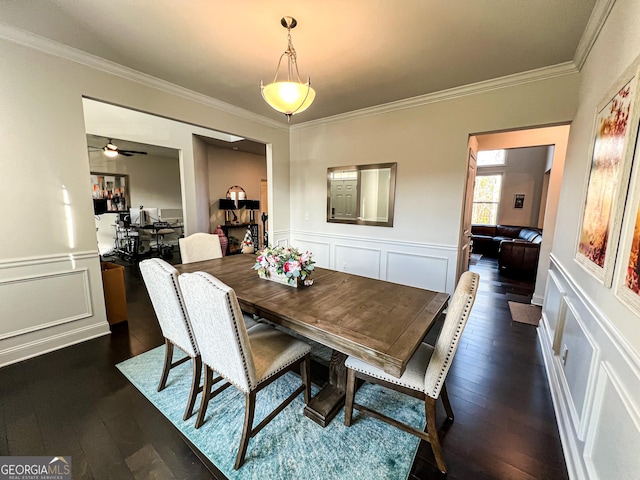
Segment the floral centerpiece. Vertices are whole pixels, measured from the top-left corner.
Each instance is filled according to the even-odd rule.
[[[312,253],[307,251],[302,254],[297,248],[288,246],[286,247],[279,246],[275,247],[267,247],[259,252],[255,263],[253,269],[258,271],[260,277],[288,284],[294,286],[298,286],[298,280],[302,282],[305,286],[309,286],[313,284],[313,280],[309,278],[314,269],[314,262],[312,259]]]

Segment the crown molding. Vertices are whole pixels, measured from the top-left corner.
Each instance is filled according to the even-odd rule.
[[[284,131],[296,131],[358,118],[362,118],[454,99],[518,85],[579,73],[590,52],[614,5],[616,0],[597,0],[594,8],[577,48],[572,61],[475,83],[353,111],[293,125],[287,125],[280,122],[246,110],[116,63],[4,23],[0,22],[0,38],[49,54],[130,80],[242,118]]]
[[[573,61],[577,68],[581,70],[607,19],[614,5],[616,0],[597,0],[591,15],[575,52]]]
[[[579,72],[574,63],[570,61],[556,65],[505,76],[462,86],[423,95],[366,108],[298,124],[291,127],[291,131],[295,131],[354,119],[372,116],[449,100],[491,91],[577,73]]]
[[[5,40],[80,64],[145,85],[230,114],[251,121],[259,123],[272,128],[288,131],[289,126],[272,119],[265,117],[194,91],[124,66],[97,56],[7,24],[0,22],[0,38]]]

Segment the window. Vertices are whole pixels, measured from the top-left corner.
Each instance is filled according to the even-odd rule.
[[[498,208],[500,201],[502,179],[502,175],[478,175],[475,182],[472,215],[472,224],[497,225],[497,220]]]
[[[484,151],[477,151],[477,167],[496,166],[505,165],[506,154],[505,150],[488,150]]]

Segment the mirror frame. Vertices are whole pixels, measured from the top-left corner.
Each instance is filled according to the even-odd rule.
[[[393,227],[395,203],[396,178],[397,174],[397,161],[391,163],[371,164],[331,167],[327,168],[327,223],[336,223]],[[381,222],[368,220],[364,220],[358,217],[355,219],[339,219],[331,218],[331,175],[333,172],[346,171],[357,171],[358,183],[360,186],[361,171],[366,170],[386,169],[390,168],[390,173],[387,220],[386,222]],[[361,193],[358,185],[357,193],[357,211],[359,214]]]

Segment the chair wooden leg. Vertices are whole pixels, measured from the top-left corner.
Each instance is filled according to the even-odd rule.
[[[253,434],[252,429],[255,407],[256,392],[255,390],[245,394],[246,401],[244,422],[243,431],[234,469],[237,470],[242,466],[246,452],[249,440]]]
[[[307,406],[311,398],[311,385],[310,358],[310,354],[307,354],[304,359],[300,366],[300,370],[301,374],[302,382],[305,387],[304,394],[304,402]]]
[[[347,427],[351,426],[352,420],[353,408],[355,393],[355,388],[356,378],[355,371],[351,369],[347,369],[346,391],[345,406],[345,416],[344,423]]]
[[[210,394],[213,383],[213,372],[211,368],[204,364],[205,371],[205,375],[200,407],[199,410],[195,425],[196,430],[203,424],[205,415],[211,395]]]
[[[165,337],[165,355],[163,368],[161,376],[160,382],[157,389],[158,392],[165,388],[172,362],[174,347],[173,343]]]
[[[447,419],[451,422],[455,421],[454,420],[454,415],[448,396],[445,383],[444,382],[441,391],[440,396],[442,399],[446,414],[447,414]]]
[[[425,411],[427,423],[427,430],[429,439],[438,469],[445,474],[447,472],[445,463],[442,454],[436,422],[436,400],[426,395],[425,402]]]
[[[183,418],[185,421],[192,416],[193,410],[196,400],[197,395],[201,389],[200,385],[200,381],[202,366],[202,361],[200,355],[193,358],[193,372],[192,379],[191,388],[186,409]]]

